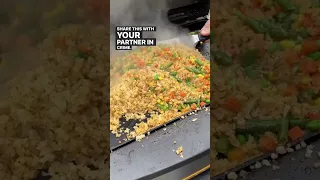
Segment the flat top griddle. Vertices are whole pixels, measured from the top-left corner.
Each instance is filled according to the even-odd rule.
[[[126,135],[124,134],[121,135],[121,137],[117,137],[113,134],[110,131],[110,151],[113,151],[126,145],[131,143],[135,141],[134,139],[125,141],[124,139],[126,139]],[[206,41],[206,42],[200,45],[195,47],[207,60],[210,60],[210,41]],[[120,120],[121,126],[123,129],[130,128],[128,129],[133,130],[133,128],[136,124],[137,123],[142,121],[136,120],[131,120],[127,121],[125,118],[121,118]],[[180,116],[176,118],[171,120],[166,124],[169,124],[177,121],[180,120]],[[164,126],[160,126],[150,130],[150,134],[151,133],[163,127]],[[146,120],[148,119],[141,120],[145,122],[148,121]],[[147,113],[146,115],[147,119],[149,116]],[[188,113],[185,114],[189,114],[189,111]],[[207,107],[209,106],[207,105],[206,105]]]
[[[131,179],[151,179],[183,166],[193,161],[210,153],[210,111],[200,110],[193,115],[188,116],[184,119],[176,118],[168,122],[165,127],[163,126],[158,127],[150,131],[150,135],[146,136],[140,143],[134,140],[123,142],[124,135],[117,139],[114,134],[110,134],[110,148],[111,152],[110,157],[110,179],[114,180]],[[210,58],[210,44],[208,41],[197,48],[201,54],[209,60]],[[121,119],[122,127],[132,129],[137,121],[132,120],[128,121]],[[182,158],[174,152],[180,146],[184,147],[183,158]],[[206,108],[209,110],[211,106],[207,105]],[[196,118],[198,119],[195,121],[191,121]],[[176,140],[176,144],[172,143]],[[123,143],[120,144],[119,141]]]
[[[110,133],[110,151],[113,151],[129,144],[135,141],[135,139],[125,140],[126,139],[126,135],[124,132],[120,137],[116,137],[114,134]],[[140,121],[141,120],[136,120],[130,119],[132,120],[126,120],[124,117],[120,119],[121,127],[124,129],[128,128],[131,130],[133,130],[136,123],[143,122],[147,122],[147,119],[150,117],[149,114],[145,114],[147,118]],[[150,133],[152,133],[168,125],[176,122],[177,121],[181,120],[181,117],[178,117],[171,120],[167,123],[157,127],[150,130]],[[186,113],[182,116],[186,116],[191,113],[189,111],[188,113]],[[206,105],[207,108],[210,105]]]
[[[140,142],[135,141],[122,147],[117,149],[110,154],[110,179],[114,180],[131,179],[151,179],[187,164],[191,162],[197,158],[201,157],[205,154],[210,152],[210,116],[209,111],[202,110],[202,111],[197,112],[197,115],[189,116],[182,120],[179,120],[167,126],[152,133]],[[182,158],[174,152],[180,146],[184,147],[183,158]],[[196,122],[191,120],[197,118]],[[173,144],[175,140],[177,144]]]

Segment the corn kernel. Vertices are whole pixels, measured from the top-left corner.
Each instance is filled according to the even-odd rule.
[[[275,81],[276,80],[276,76],[275,76],[274,72],[269,72],[267,76],[268,80],[271,81]]]
[[[163,78],[164,77],[159,77],[159,80],[162,80]]]
[[[65,10],[65,4],[60,2],[57,6],[56,9],[56,11],[60,13],[60,12],[64,12]]]
[[[316,106],[320,106],[320,97],[318,98],[314,101],[314,103]]]
[[[303,76],[301,79],[301,83],[305,85],[307,85],[311,83],[312,79],[311,78],[307,76]]]
[[[287,49],[295,47],[295,42],[291,40],[282,40],[281,42],[280,40],[280,44],[283,48]]]
[[[161,101],[160,98],[159,100],[158,98],[157,103],[159,103],[160,105]]]
[[[203,77],[205,77],[201,74],[196,75],[201,78]]]
[[[294,48],[295,51],[300,52],[301,48],[301,47],[300,43],[299,45],[295,45]]]

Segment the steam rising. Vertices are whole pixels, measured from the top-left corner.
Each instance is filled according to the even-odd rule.
[[[167,12],[169,9],[191,4],[193,0],[185,0],[181,1],[173,0],[111,0],[110,3],[110,48],[111,54],[115,55],[115,26],[157,26],[157,32],[143,32],[143,36],[153,38],[153,37],[157,38],[157,41],[165,40],[187,35],[188,31],[170,23],[167,17]]]

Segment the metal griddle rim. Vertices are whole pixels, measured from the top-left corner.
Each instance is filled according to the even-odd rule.
[[[164,124],[151,129],[149,132],[150,132],[150,134],[165,127],[166,126],[171,124],[180,120],[182,120],[181,116],[195,116],[193,115],[187,115],[193,112],[196,112],[194,111],[190,111],[178,117],[171,120]],[[130,144],[136,141],[134,140],[136,139],[131,139],[119,145],[112,148],[111,146],[110,148],[110,153]],[[202,108],[204,109],[198,110],[197,111],[197,112],[202,111],[211,106],[209,105],[211,104],[207,104]]]
[[[211,179],[218,180],[226,180],[229,172],[238,172],[245,169],[250,169],[249,167],[257,162],[262,160],[265,159],[271,159],[271,154],[273,153],[266,153],[262,155],[252,159],[246,162],[241,165],[237,166],[226,171],[213,177],[211,177]],[[302,141],[304,141],[308,144],[309,144],[316,141],[320,139],[320,133],[311,133],[311,132],[306,135],[305,135],[303,139],[291,142],[291,147],[295,147],[294,146]],[[279,156],[280,158],[287,155],[288,153]]]
[[[174,170],[184,166],[196,160],[206,156],[208,154],[210,154],[210,149],[208,149],[198,154],[178,163],[174,165],[161,170],[155,173],[151,174],[139,179],[136,180],[139,180],[152,179],[169,172],[172,170]]]

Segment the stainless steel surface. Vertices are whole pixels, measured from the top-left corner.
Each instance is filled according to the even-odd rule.
[[[207,154],[201,158],[198,159],[191,163],[179,168],[161,176],[153,179],[154,180],[176,180],[185,178],[190,175],[200,170],[210,164],[210,154],[208,151],[208,154]],[[207,178],[206,180],[208,180]]]
[[[197,159],[198,158],[195,157],[210,151],[210,114],[206,111],[202,111],[197,113],[198,120],[194,122],[191,120],[195,117],[188,117],[183,120],[177,121],[176,124],[167,125],[165,128],[153,133],[145,138],[140,142],[134,142],[115,151],[110,154],[110,176],[111,180],[121,180],[126,179],[131,180],[143,178],[148,180],[162,175],[188,164]],[[174,151],[180,146],[184,148],[183,154],[184,158],[179,157]],[[177,144],[173,144],[175,140]]]

